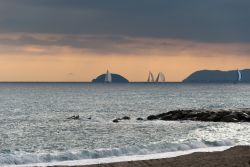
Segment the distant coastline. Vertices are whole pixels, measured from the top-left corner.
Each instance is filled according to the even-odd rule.
[[[185,79],[182,81],[185,83],[250,83],[250,69],[246,69],[242,70],[233,70],[229,71],[211,70],[203,70],[197,71],[193,73]]]
[[[90,81],[0,81],[0,84],[19,84],[51,84],[49,83],[54,84],[91,84],[100,85],[103,83],[94,83]],[[159,83],[150,83],[142,81],[137,81],[133,82],[134,81],[127,83],[111,83],[114,84],[140,84],[157,85],[175,84],[186,84],[184,85],[193,84],[233,84],[235,83],[229,82],[189,82],[191,83],[187,82],[178,81]],[[250,84],[247,82],[243,82],[245,83],[238,83],[241,84]]]
[[[182,81],[171,81],[157,82],[139,81],[130,81],[121,75],[119,74],[110,74],[113,78],[112,84],[113,83],[127,83],[140,84],[144,83],[153,84],[171,84],[176,83],[174,84],[186,83],[184,84],[191,83],[224,83],[222,84],[229,83],[250,83],[250,69],[245,69],[241,70],[233,70],[229,71],[213,70],[201,70],[193,72],[193,73],[188,76]],[[90,81],[0,81],[0,83],[105,83],[105,74],[102,74]]]

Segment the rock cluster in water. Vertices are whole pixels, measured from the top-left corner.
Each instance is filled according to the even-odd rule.
[[[123,120],[130,120],[130,117],[126,116],[125,116],[121,118],[117,118],[112,121],[112,122],[117,123]]]
[[[67,119],[72,120],[79,120],[80,118],[80,116],[78,115],[74,115],[72,116],[67,118]]]
[[[227,110],[213,110],[194,109],[190,110],[177,110],[171,111],[164,113],[156,115],[151,115],[147,117],[147,120],[164,120],[168,121],[175,120],[186,120],[199,121],[218,122],[250,122],[250,109]]]

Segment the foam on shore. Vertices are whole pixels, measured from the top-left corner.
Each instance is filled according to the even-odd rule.
[[[184,155],[190,154],[196,152],[206,152],[223,151],[233,146],[220,146],[218,147],[214,147],[200,148],[183,151],[179,151],[160,153],[151,154],[141,155],[133,155],[125,156],[109,157],[105,158],[87,159],[78,160],[68,161],[53,162],[45,163],[23,164],[24,165],[6,165],[6,167],[39,167],[53,166],[60,165],[72,166],[79,165],[87,165],[102,164],[119,162],[134,161],[144,160],[159,159],[175,157],[179,156]]]

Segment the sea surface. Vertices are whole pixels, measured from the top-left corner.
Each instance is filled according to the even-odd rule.
[[[177,83],[155,84],[138,83],[122,84],[102,84],[80,83],[0,83],[0,166],[9,165],[25,165],[39,163],[48,163],[81,160],[92,160],[92,162],[99,158],[113,158],[115,157],[165,153],[166,154],[181,151],[189,151],[195,149],[203,149],[218,148],[237,145],[250,145],[250,123],[230,123],[208,122],[180,121],[137,121],[136,118],[140,117],[145,118],[151,114],[155,114],[170,111],[168,110],[201,108],[208,109],[227,109],[250,108],[250,85],[244,84],[183,84]],[[130,116],[131,120],[122,121],[118,123],[113,123],[112,120],[124,116]],[[67,118],[75,115],[79,115],[81,120],[68,120]]]

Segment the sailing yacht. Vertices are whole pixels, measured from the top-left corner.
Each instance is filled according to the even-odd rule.
[[[160,82],[165,82],[165,77],[163,73],[161,72],[159,72],[159,73],[155,81],[155,82],[159,83]]]
[[[111,73],[107,70],[105,77],[105,78],[104,82],[107,83],[111,83],[112,81],[112,77]]]
[[[147,82],[154,82],[154,77],[152,73],[150,71],[149,74]]]
[[[154,79],[154,77],[152,73],[150,72],[149,71],[149,75],[147,81],[147,82],[152,83],[156,83],[165,82],[165,77],[163,73],[161,72],[159,72],[156,79]]]

